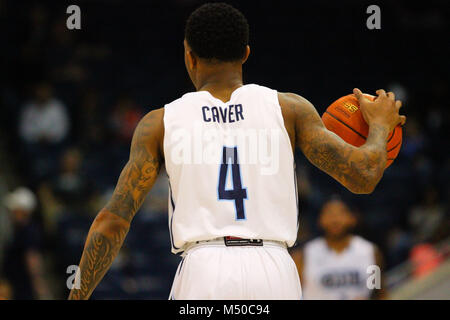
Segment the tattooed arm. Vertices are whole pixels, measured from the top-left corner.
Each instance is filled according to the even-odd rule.
[[[156,180],[163,159],[162,144],[164,132],[163,119],[164,109],[158,109],[147,114],[140,122],[135,131],[131,145],[130,157],[128,162],[123,169],[112,197],[106,206],[99,213],[93,222],[87,237],[76,278],[80,281],[80,289],[72,288],[69,298],[75,300],[88,299],[109,268],[122,245],[130,226],[131,221]]]
[[[291,128],[290,137],[295,141],[294,145],[299,147],[311,163],[334,178],[353,193],[364,194],[372,192],[383,175],[386,163],[386,142],[388,135],[398,123],[405,123],[405,116],[399,116],[400,101],[395,101],[395,96],[390,91],[387,95],[382,89],[377,91],[378,96],[374,102],[365,98],[359,90],[355,88],[354,92],[360,102],[361,110],[366,121],[369,125],[369,133],[365,144],[358,148],[347,143],[334,133],[326,129],[319,115],[312,104],[300,96],[290,93],[279,93],[279,99],[286,125]]]

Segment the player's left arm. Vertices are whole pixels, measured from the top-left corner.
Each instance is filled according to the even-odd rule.
[[[164,134],[163,117],[164,109],[159,109],[149,113],[141,120],[136,129],[132,140],[129,160],[123,169],[112,197],[106,206],[99,212],[90,228],[82,255],[77,276],[80,281],[80,289],[72,288],[69,298],[75,300],[88,299],[109,268],[120,249],[127,234],[132,220],[136,212],[140,207],[146,195],[152,187],[156,179],[163,161],[162,143]]]
[[[397,124],[405,122],[406,118],[399,115],[400,101],[396,101],[393,93],[386,94],[384,90],[377,91],[378,96],[373,103],[363,96],[359,89],[355,89],[354,92],[360,100],[361,110],[365,110],[369,125],[369,133],[365,143],[361,147],[356,147],[348,143],[325,127],[318,113],[312,104],[303,97],[290,93],[279,93],[278,96],[283,115],[288,122],[293,120],[294,136],[294,145],[298,146],[309,161],[317,167],[335,179],[350,191],[357,194],[369,194],[373,191],[383,175],[387,159],[386,145],[388,134]]]

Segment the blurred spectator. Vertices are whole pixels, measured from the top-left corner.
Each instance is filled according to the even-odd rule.
[[[22,187],[17,189],[6,197],[5,203],[10,212],[13,226],[13,235],[10,240],[3,249],[5,253],[3,264],[3,274],[11,285],[14,299],[31,299],[35,298],[42,299],[49,298],[49,291],[44,276],[44,268],[43,259],[41,253],[41,237],[39,229],[32,219],[32,214],[36,207],[36,199],[33,193],[27,189]]]
[[[51,172],[54,165],[54,159],[60,145],[68,135],[70,123],[66,108],[63,103],[53,96],[53,90],[51,84],[44,82],[35,85],[33,99],[24,105],[19,120],[19,133],[25,145],[27,155],[34,160],[29,164],[32,166],[32,173],[36,178],[40,178],[44,177]]]
[[[357,223],[357,217],[347,204],[338,198],[332,198],[324,203],[319,215],[318,223],[323,231],[323,235],[305,243],[301,249],[291,251],[292,258],[297,266],[302,285],[303,298],[307,300],[364,300],[372,298],[384,298],[385,292],[383,276],[380,280],[380,286],[374,291],[367,286],[368,276],[368,268],[372,265],[377,265],[382,271],[384,267],[384,260],[376,245],[357,235],[353,231]]]
[[[66,16],[59,16],[53,21],[53,25],[51,27],[51,40],[47,49],[46,56],[49,67],[53,77],[57,84],[64,83],[79,83],[87,78],[87,71],[79,62],[75,55],[76,47],[74,44],[77,34],[72,32],[67,32],[66,21]]]
[[[126,96],[121,96],[113,109],[113,112],[110,118],[111,129],[118,140],[126,144],[130,142],[133,135],[134,130],[143,115],[142,111],[130,97]]]
[[[405,125],[405,136],[403,140],[402,148],[401,153],[409,158],[413,158],[416,154],[422,150],[426,141],[421,128],[417,120],[412,117],[409,117]]]
[[[44,42],[48,32],[48,28],[47,24],[48,18],[48,13],[45,7],[36,3],[35,5],[31,7],[29,15],[30,27],[30,33],[28,41],[28,44],[32,47],[36,48],[40,44]]]
[[[144,114],[133,99],[126,95],[121,95],[118,99],[111,112],[108,121],[111,136],[110,137],[114,143],[110,145],[110,151],[111,156],[114,160],[116,167],[112,169],[112,172],[120,172],[123,166],[128,160],[129,156],[130,144],[134,131],[134,130]]]
[[[416,242],[432,241],[437,234],[437,232],[444,223],[445,215],[444,208],[439,202],[437,191],[432,187],[428,187],[424,193],[422,202],[418,205],[412,208],[409,218],[409,222],[412,228],[413,234]]]
[[[75,148],[68,148],[62,155],[60,159],[60,170],[52,182],[52,188],[57,198],[66,205],[73,205],[77,204],[81,201],[86,200],[86,196],[88,192],[89,184],[86,176],[82,174],[81,170],[82,160],[82,155],[79,149]]]
[[[409,232],[403,230],[397,226],[393,228],[388,232],[387,237],[386,246],[387,244],[387,257],[388,267],[392,267],[401,263],[405,261],[409,258],[409,254],[410,250],[413,245],[413,240]]]
[[[69,127],[69,121],[66,109],[63,103],[53,96],[53,90],[50,84],[43,82],[35,86],[33,99],[23,107],[19,125],[20,134],[25,143],[32,144],[40,143],[49,144],[56,144],[62,142],[68,133]]]
[[[442,259],[437,250],[432,245],[428,243],[424,243],[416,246],[411,250],[411,260],[413,264],[413,273],[415,277],[422,277],[430,273],[440,265],[442,261]]]
[[[0,277],[0,300],[11,300],[13,296],[12,291],[12,289],[8,282],[4,279],[1,279]]]
[[[104,117],[101,111],[99,92],[94,89],[88,89],[83,95],[81,103],[81,106],[78,111],[79,113],[78,120],[80,140],[84,148],[97,147],[101,145],[105,138],[105,128]]]
[[[65,211],[83,206],[88,202],[91,190],[90,183],[86,175],[81,172],[83,155],[78,148],[73,147],[65,150],[60,157],[59,164],[59,172],[51,179],[49,183],[42,183],[39,189],[39,196],[43,201],[42,212],[46,229],[52,232],[54,231],[55,225],[58,220],[58,215]]]

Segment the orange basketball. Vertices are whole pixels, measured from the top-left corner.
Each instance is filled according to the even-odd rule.
[[[349,94],[338,99],[330,105],[322,116],[323,122],[327,129],[335,133],[348,143],[358,147],[365,143],[368,133],[369,128],[363,117],[359,107],[359,102],[354,94]],[[402,142],[402,128],[400,124],[388,135],[387,146],[387,161],[386,168],[390,166],[397,156],[400,150]],[[374,100],[376,97],[365,94],[367,98]]]

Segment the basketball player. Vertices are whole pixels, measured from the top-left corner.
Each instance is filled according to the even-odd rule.
[[[354,193],[371,193],[381,178],[386,164],[386,142],[388,134],[397,124],[405,121],[405,116],[399,116],[400,101],[396,101],[393,93],[377,90],[378,98],[373,102],[363,97],[360,90],[354,89],[370,129],[366,144],[358,148],[348,144],[325,128],[318,113],[310,102],[296,94],[279,92],[256,84],[243,85],[242,66],[249,56],[249,27],[243,14],[226,3],[204,4],[192,13],[186,24],[184,46],[186,68],[196,90],[146,115],[137,126],[131,145],[130,157],[121,174],[112,198],[95,219],[88,234],[78,271],[81,287],[72,289],[69,299],[87,299],[107,271],[122,245],[133,218],[156,179],[161,166],[165,165],[169,180],[169,227],[173,252],[182,254],[183,258],[176,274],[170,298],[175,299],[301,299],[301,289],[296,267],[286,248],[294,244],[297,232],[297,195],[294,171],[294,148],[299,147],[310,161]],[[266,162],[245,161],[243,154],[254,156],[262,150],[248,150],[261,145],[269,146],[273,153],[270,159],[275,165],[266,172]],[[256,132],[259,141],[245,144],[242,135]]]
[[[382,256],[376,246],[370,242],[358,236],[351,234],[351,230],[356,224],[356,218],[348,206],[342,200],[334,199],[325,203],[319,217],[319,224],[324,232],[324,236],[311,240],[304,245],[303,250],[296,250],[291,254],[297,266],[302,284],[304,299],[324,300],[328,299],[337,300],[382,298],[384,294],[381,271],[379,275],[380,287],[373,290],[367,286],[368,277],[375,272],[368,267],[375,265],[382,269]]]

